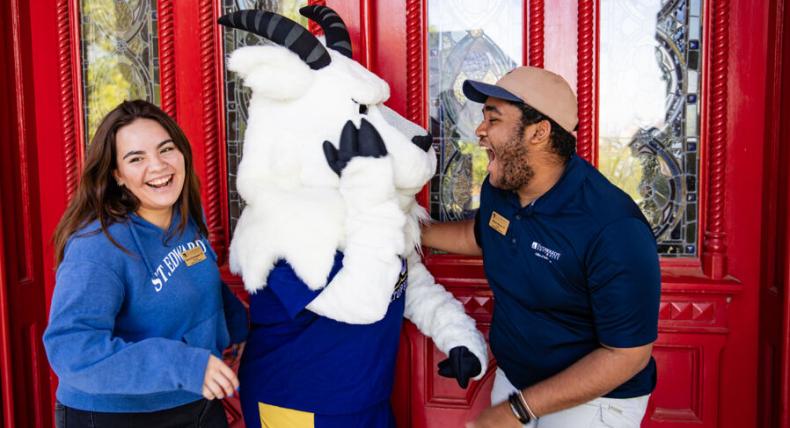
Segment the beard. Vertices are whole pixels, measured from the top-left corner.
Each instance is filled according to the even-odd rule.
[[[505,190],[517,190],[525,186],[530,182],[534,175],[534,170],[529,164],[529,156],[527,147],[523,140],[524,128],[522,127],[508,140],[496,154],[496,160],[500,165],[500,173],[497,177],[491,176],[490,178],[492,186]]]

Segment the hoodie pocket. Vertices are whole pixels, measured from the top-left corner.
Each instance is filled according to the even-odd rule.
[[[190,346],[207,349],[218,355],[229,345],[230,339],[225,322],[224,317],[221,313],[215,313],[214,315],[196,324],[182,336],[182,341]]]

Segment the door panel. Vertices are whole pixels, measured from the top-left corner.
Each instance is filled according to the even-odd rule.
[[[790,75],[790,32],[787,27],[790,11],[784,1],[778,0],[771,3],[769,45],[772,49],[768,58],[766,137],[765,173],[766,199],[763,223],[765,227],[761,243],[767,252],[763,265],[763,282],[760,288],[760,385],[759,394],[760,426],[790,428],[790,334],[790,248],[790,212],[787,207],[790,196],[790,178],[786,166],[790,160],[790,151],[787,146],[790,136],[790,126],[787,121],[790,116],[790,84],[786,83]]]
[[[41,242],[38,197],[40,190],[36,173],[36,159],[35,130],[33,116],[34,105],[25,101],[32,99],[32,84],[26,77],[31,73],[30,38],[22,24],[29,13],[26,2],[11,1],[0,6],[0,16],[4,24],[0,30],[4,42],[0,48],[0,85],[6,100],[0,108],[0,141],[4,142],[0,161],[0,353],[0,380],[3,400],[1,426],[45,427],[52,424],[49,402],[49,373],[41,337],[47,320],[44,281],[42,271],[42,250],[37,244]]]

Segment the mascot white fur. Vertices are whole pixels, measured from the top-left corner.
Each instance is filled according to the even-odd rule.
[[[251,331],[240,369],[242,407],[247,427],[394,427],[389,404],[402,319],[405,315],[450,358],[439,364],[441,375],[456,378],[462,387],[483,376],[488,362],[485,340],[459,302],[432,278],[419,257],[420,222],[428,217],[414,197],[435,172],[436,158],[429,134],[382,104],[390,97],[387,83],[351,59],[351,45],[345,25],[338,15],[326,6],[308,6],[299,11],[322,26],[326,35],[326,47],[305,28],[281,15],[255,10],[237,12],[220,17],[220,24],[258,34],[275,44],[243,47],[233,52],[227,64],[252,91],[242,160],[238,169],[237,189],[247,204],[236,226],[230,249],[230,270],[241,275],[250,294]]]

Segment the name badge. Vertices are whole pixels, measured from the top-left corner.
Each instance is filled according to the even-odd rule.
[[[201,262],[206,259],[206,255],[202,249],[198,246],[197,246],[189,250],[182,252],[181,255],[183,259],[187,266],[191,266]]]
[[[494,211],[491,216],[489,222],[489,226],[504,236],[507,232],[510,222],[505,217]]]

